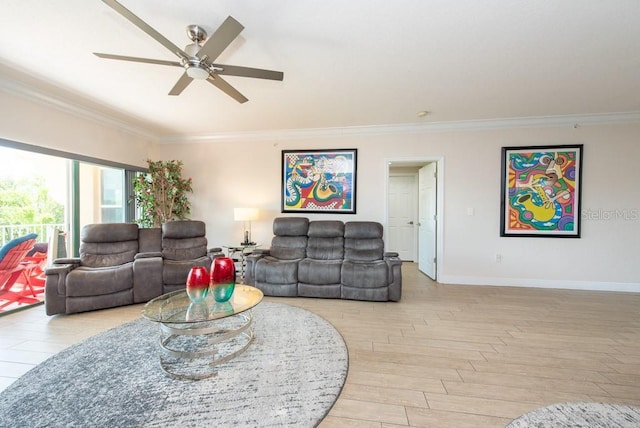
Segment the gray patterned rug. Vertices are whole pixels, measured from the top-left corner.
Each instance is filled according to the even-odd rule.
[[[165,375],[159,367],[158,347],[159,326],[147,320],[140,319],[99,334],[65,350],[32,369],[7,388],[0,396],[0,425],[10,427],[256,427],[313,427],[322,420],[337,398],[345,381],[348,368],[348,354],[342,337],[326,320],[306,310],[278,303],[263,302],[254,309],[255,339],[247,351],[231,361],[220,366],[218,376],[198,381],[175,380]]]
[[[531,411],[511,422],[506,428],[636,428],[640,427],[640,407],[600,403],[560,403]]]

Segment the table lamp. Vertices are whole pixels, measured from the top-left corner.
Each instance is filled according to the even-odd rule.
[[[240,245],[255,245],[255,242],[251,242],[251,220],[258,220],[258,209],[254,208],[234,208],[234,221],[244,221],[244,240]]]

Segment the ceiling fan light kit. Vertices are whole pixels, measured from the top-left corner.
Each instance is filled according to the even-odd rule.
[[[207,40],[207,32],[199,25],[190,25],[186,27],[187,34],[193,43],[188,45],[182,50],[126,8],[116,0],[101,0],[106,4],[168,49],[180,59],[180,61],[171,61],[98,53],[93,54],[101,58],[162,65],[182,67],[186,70],[170,91],[168,95],[179,95],[194,79],[207,81],[240,103],[248,102],[248,99],[222,78],[219,75],[226,75],[282,81],[284,76],[282,72],[247,67],[218,64],[213,63],[219,56],[240,33],[245,28],[230,15]]]

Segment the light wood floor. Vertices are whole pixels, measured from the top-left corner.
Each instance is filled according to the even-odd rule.
[[[348,346],[350,362],[348,378],[340,397],[320,428],[345,427],[502,427],[512,419],[532,409],[552,403],[570,401],[595,401],[640,405],[640,294],[475,286],[457,286],[436,284],[417,271],[415,264],[404,264],[404,285],[402,301],[398,303],[380,303],[317,299],[271,298],[266,299],[307,308],[328,320],[341,332]],[[46,317],[42,306],[0,318],[0,390],[4,388],[33,366],[70,345],[111,327],[140,317],[141,305],[69,316]]]

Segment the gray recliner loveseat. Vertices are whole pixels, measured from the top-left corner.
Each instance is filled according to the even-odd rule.
[[[280,217],[273,220],[273,238],[269,250],[256,250],[247,260],[245,283],[256,286],[269,296],[296,296],[377,301],[399,301],[401,297],[402,282],[401,261],[395,252],[384,252],[383,229],[381,223],[364,221],[343,222],[339,221],[311,221],[303,217]]]
[[[136,224],[116,223],[86,225],[81,232],[80,258],[57,259],[46,271],[45,296],[45,308],[48,315],[89,311],[144,302],[168,292],[184,288],[188,272],[192,266],[201,265],[210,268],[212,258],[222,255],[221,248],[207,249],[204,223],[200,221],[171,221],[164,224],[162,228],[139,228]]]

